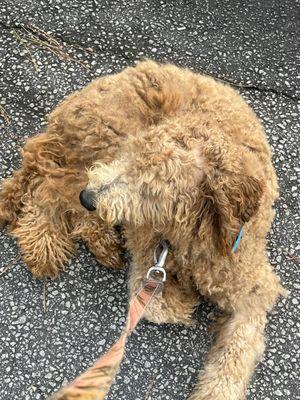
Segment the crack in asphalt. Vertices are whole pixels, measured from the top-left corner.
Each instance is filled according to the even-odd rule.
[[[226,83],[234,87],[247,90],[254,90],[264,94],[268,94],[271,93],[276,95],[283,96],[291,100],[296,102],[300,101],[300,96],[293,95],[283,90],[278,90],[274,88],[267,87],[263,87],[255,84],[250,85],[241,83],[240,82],[236,82],[226,77],[219,76],[214,74],[207,71],[198,69],[198,72],[202,73],[224,83]],[[86,51],[92,50],[93,53],[98,55],[97,49],[91,48],[87,48],[81,43],[75,43],[64,37],[55,32],[53,35],[55,39],[58,39],[70,46],[80,46],[81,50]],[[8,24],[3,21],[0,21],[0,26],[6,30],[26,28],[26,25],[21,23]]]
[[[253,85],[249,85],[241,83],[235,82],[227,78],[223,77],[219,77],[212,74],[207,74],[209,75],[217,80],[227,83],[235,87],[247,90],[253,90],[258,91],[261,93],[267,93],[265,94],[271,93],[276,95],[280,95],[288,98],[296,102],[300,101],[300,96],[296,96],[292,95],[287,92],[274,89],[275,88],[270,88]]]

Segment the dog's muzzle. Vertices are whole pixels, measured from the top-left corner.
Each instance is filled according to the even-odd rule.
[[[94,191],[85,189],[81,191],[79,197],[81,205],[87,209],[89,211],[94,211],[96,210],[95,203],[95,193]]]

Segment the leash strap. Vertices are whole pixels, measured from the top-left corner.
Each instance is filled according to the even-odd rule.
[[[142,317],[145,311],[157,294],[161,292],[166,278],[166,273],[164,266],[168,252],[169,246],[168,241],[164,240],[155,248],[154,255],[155,265],[148,270],[147,276],[142,285],[130,302],[128,312],[126,324],[120,337],[111,348],[88,369],[78,377],[69,385],[63,388],[53,395],[47,400],[104,400],[113,382],[124,356],[126,341],[135,328]],[[232,254],[236,251],[243,234],[243,229],[241,228],[232,249]],[[157,252],[161,245],[162,250],[158,258]]]
[[[142,317],[146,309],[157,294],[161,292],[163,287],[163,280],[157,280],[149,276],[145,280],[142,286],[130,302],[129,307],[126,324],[120,337],[110,349],[100,358],[95,362],[93,366],[79,376],[68,386],[60,390],[48,400],[104,400],[112,384],[120,365],[124,355],[126,342],[129,336],[135,328]]]

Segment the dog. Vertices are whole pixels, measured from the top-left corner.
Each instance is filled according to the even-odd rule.
[[[26,263],[36,277],[55,277],[67,259],[73,254],[75,240],[83,239],[102,265],[114,268],[122,267],[123,235],[132,258],[129,281],[131,296],[139,288],[152,262],[154,247],[163,239],[170,241],[170,250],[166,265],[168,277],[163,290],[146,311],[145,318],[156,323],[178,323],[190,325],[194,311],[203,296],[216,304],[224,313],[218,325],[218,332],[190,400],[240,400],[245,398],[247,385],[264,350],[264,329],[268,312],[274,305],[278,296],[285,293],[267,258],[266,239],[274,215],[273,204],[278,196],[277,178],[271,161],[271,151],[261,124],[246,102],[230,87],[211,78],[168,64],[144,61],[117,74],[97,79],[82,90],[71,95],[51,113],[45,133],[28,140],[23,150],[22,167],[4,182],[0,197],[0,222],[10,224],[10,232],[17,237]],[[116,229],[121,223],[123,234]]]

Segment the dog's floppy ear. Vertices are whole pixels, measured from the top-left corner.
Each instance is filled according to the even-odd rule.
[[[214,215],[211,219],[213,224],[213,232],[216,245],[218,249],[224,256],[230,254],[232,248],[240,229],[244,223],[249,221],[252,216],[256,213],[259,207],[260,201],[263,191],[263,186],[261,182],[254,177],[241,174],[235,174],[232,173],[207,181],[208,195],[208,199],[212,203],[210,208]]]

